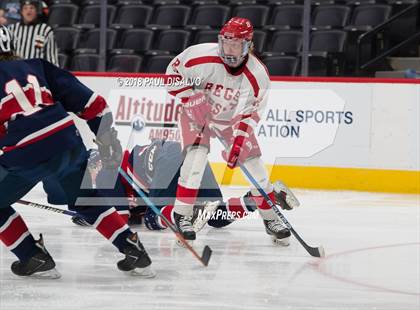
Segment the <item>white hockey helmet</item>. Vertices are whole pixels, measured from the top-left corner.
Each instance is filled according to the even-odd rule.
[[[12,35],[10,31],[6,26],[2,25],[1,27],[0,25],[0,54],[8,54],[13,53],[14,49],[13,48],[13,42]]]

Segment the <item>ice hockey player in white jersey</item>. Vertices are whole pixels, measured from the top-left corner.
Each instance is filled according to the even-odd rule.
[[[169,94],[180,99],[183,105],[180,122],[183,149],[186,155],[179,177],[174,210],[174,217],[177,228],[187,240],[195,240],[196,236],[191,223],[194,204],[207,161],[207,154],[210,150],[210,138],[213,134],[213,128],[217,128],[230,147],[229,151],[222,154],[228,165],[232,169],[237,166],[238,161],[244,164],[270,198],[274,201],[273,185],[270,181],[261,158],[261,152],[254,131],[267,102],[270,81],[266,67],[252,52],[253,27],[249,19],[234,17],[223,26],[218,37],[218,43],[208,43],[191,46],[173,59],[166,70],[167,76],[181,82],[167,85]],[[255,188],[250,189],[264,223],[266,232],[271,235],[276,243],[287,245],[290,232]]]

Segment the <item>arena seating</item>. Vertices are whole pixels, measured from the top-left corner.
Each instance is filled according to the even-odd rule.
[[[209,42],[217,42],[217,34],[223,24],[232,16],[240,16],[249,18],[255,26],[254,51],[268,66],[270,73],[277,74],[295,75],[299,73],[299,58],[301,54],[302,40],[303,0],[155,0],[115,0],[108,3],[107,69],[111,71],[148,72],[163,72],[167,63],[177,54],[190,45]],[[414,2],[414,0],[312,0],[310,59],[309,75],[341,75],[351,73],[351,65],[354,61],[354,47],[358,36],[390,18],[395,13]],[[60,64],[65,68],[72,70],[96,70],[98,60],[100,9],[100,3],[96,0],[54,0],[50,6],[49,21],[55,32],[60,55]],[[285,65],[288,60],[291,64]]]

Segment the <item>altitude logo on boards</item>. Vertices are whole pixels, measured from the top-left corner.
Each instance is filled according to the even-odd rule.
[[[164,139],[174,141],[180,141],[180,134],[177,125],[179,119],[182,106],[176,102],[174,98],[167,95],[165,91],[153,89],[149,90],[142,89],[142,90],[113,90],[109,99],[114,116],[116,125],[123,127],[130,127],[132,119],[137,115],[141,115],[145,120],[147,136],[149,140],[158,139]]]

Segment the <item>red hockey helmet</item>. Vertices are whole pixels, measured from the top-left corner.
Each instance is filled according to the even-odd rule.
[[[219,39],[219,50],[220,56],[224,62],[228,65],[232,67],[236,67],[240,65],[249,52],[252,43],[253,33],[253,27],[251,23],[248,19],[244,18],[237,17],[233,17],[222,28],[218,37]]]

